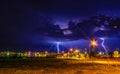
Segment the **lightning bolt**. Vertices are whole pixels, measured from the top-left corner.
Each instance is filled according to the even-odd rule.
[[[102,42],[101,44],[105,51],[107,52],[106,48],[104,44],[105,42],[105,38],[99,38],[103,41]]]
[[[60,42],[57,42],[57,47],[56,45],[57,49],[58,54],[60,51],[60,47],[59,49]]]

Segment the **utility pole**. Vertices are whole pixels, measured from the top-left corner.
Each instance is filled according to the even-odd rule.
[[[106,51],[107,58],[108,68],[109,66],[109,55],[108,44],[108,32],[106,30],[106,47],[107,53]]]

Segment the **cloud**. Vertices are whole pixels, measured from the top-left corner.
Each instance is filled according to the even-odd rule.
[[[68,40],[72,40],[87,39],[91,39],[92,36],[99,37],[104,37],[106,36],[106,32],[108,32],[108,36],[111,37],[113,37],[120,36],[119,32],[118,28],[119,30],[119,24],[113,25],[110,23],[114,23],[112,22],[117,20],[110,20],[112,21],[107,20],[110,18],[105,16],[101,15],[103,16],[99,15],[101,16],[96,16],[96,18],[90,18],[87,20],[86,20],[76,23],[72,21],[71,20],[68,24],[68,28],[64,29],[59,29],[61,28],[57,25],[54,25],[52,22],[52,24],[48,26],[47,24],[44,24],[44,27],[39,27],[36,31],[38,34],[52,38],[57,39],[55,40],[59,39]],[[108,24],[107,22],[107,26],[105,22],[108,21],[110,22]],[[98,19],[101,21],[96,21],[96,19]],[[64,34],[64,32],[66,33],[68,34]],[[68,31],[69,33],[69,34],[67,33]],[[104,21],[103,20],[104,18]]]

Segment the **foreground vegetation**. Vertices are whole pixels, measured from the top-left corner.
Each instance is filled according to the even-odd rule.
[[[77,60],[64,59],[48,58],[30,58],[20,59],[22,58],[12,59],[8,58],[6,59],[0,59],[0,74],[119,74],[120,72],[120,66],[117,66],[117,67],[113,65],[111,65],[108,67],[107,65],[87,63],[83,62],[84,63],[80,63],[80,59],[79,61]]]

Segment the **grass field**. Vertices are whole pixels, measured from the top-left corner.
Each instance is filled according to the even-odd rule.
[[[120,74],[120,66],[117,66],[117,67],[113,65],[111,65],[108,67],[107,65],[97,64],[87,63],[83,62],[85,63],[80,63],[80,59],[79,61],[77,60],[64,59],[48,58],[30,58],[24,59],[18,58],[20,59],[16,58],[18,59],[11,59],[7,58],[9,59],[0,59],[0,74]]]

